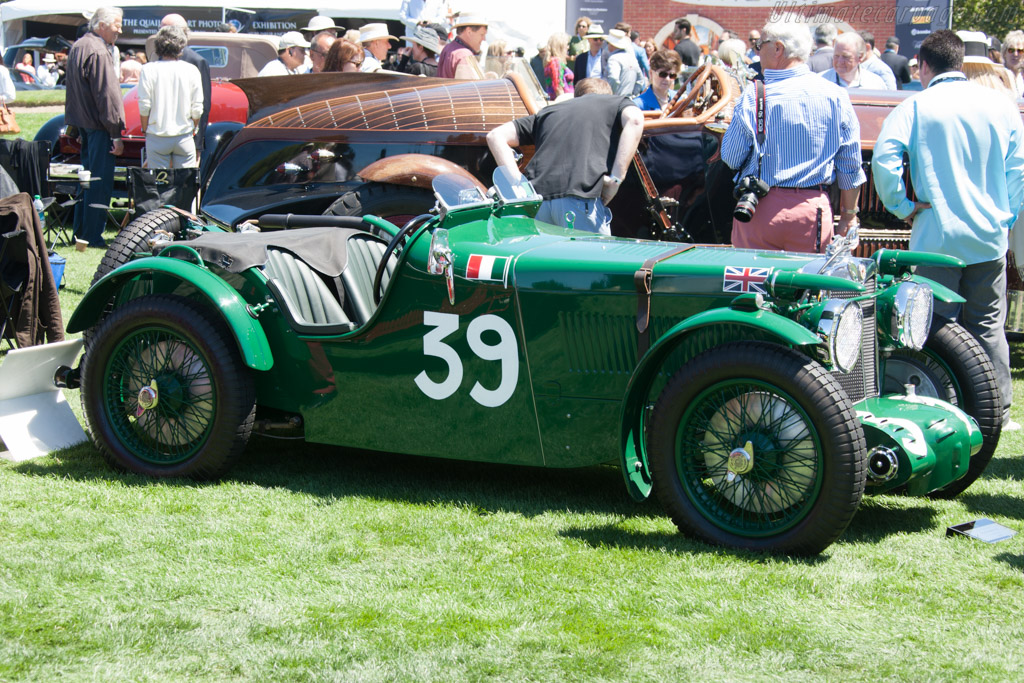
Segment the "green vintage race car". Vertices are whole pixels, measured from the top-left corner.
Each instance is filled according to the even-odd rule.
[[[881,250],[872,259],[854,258],[845,239],[824,255],[780,253],[601,237],[534,221],[540,200],[528,182],[498,169],[490,194],[460,176],[441,176],[434,181],[437,208],[399,228],[377,217],[263,216],[260,231],[229,232],[162,209],[154,219],[181,229],[95,283],[69,321],[68,332],[87,332],[86,354],[77,372],[92,438],[113,466],[154,476],[218,477],[241,455],[252,432],[301,435],[309,442],[436,457],[564,468],[619,461],[629,495],[639,500],[654,492],[681,531],[709,542],[750,549],[803,554],[821,552],[842,534],[865,494],[900,489],[912,495],[956,495],[981,474],[999,438],[1000,403],[991,363],[973,338],[957,325],[931,326],[933,298],[959,300],[954,292],[910,274],[913,264],[960,264],[949,256]]]

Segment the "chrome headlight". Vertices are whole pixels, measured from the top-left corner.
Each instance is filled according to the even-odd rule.
[[[826,303],[818,322],[817,329],[818,333],[827,343],[832,362],[840,372],[846,373],[851,371],[859,358],[862,343],[863,319],[863,311],[857,302],[833,299]]]
[[[916,350],[923,349],[929,334],[933,308],[933,295],[930,287],[921,283],[903,282],[898,287],[893,300],[891,330],[897,341],[907,347]]]

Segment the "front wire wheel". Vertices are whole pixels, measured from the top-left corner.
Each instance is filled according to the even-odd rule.
[[[815,555],[836,540],[850,523],[863,494],[866,480],[864,435],[845,392],[820,364],[790,349],[766,343],[732,342],[699,355],[674,375],[661,394],[653,411],[649,452],[656,495],[681,531],[710,543],[760,551]]]
[[[186,476],[203,479],[219,477],[243,451],[251,431],[255,408],[253,380],[241,361],[229,332],[202,306],[183,298],[159,295],[135,299],[112,313],[97,327],[94,343],[84,362],[82,397],[92,437],[111,465],[150,476]]]
[[[970,458],[969,468],[965,475],[929,495],[934,498],[946,499],[954,497],[965,490],[983,473],[994,454],[1000,438],[1002,425],[1002,402],[995,376],[994,366],[980,343],[961,324],[937,319],[933,324],[929,337],[923,350],[897,349],[884,359],[882,393],[904,393],[906,384],[914,385],[916,394],[944,400],[955,405],[975,419],[983,436],[982,449]]]

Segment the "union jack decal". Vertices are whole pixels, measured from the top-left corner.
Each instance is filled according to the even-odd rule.
[[[764,284],[773,269],[769,267],[740,267],[726,266],[723,278],[723,292],[745,293],[750,292],[768,294]]]

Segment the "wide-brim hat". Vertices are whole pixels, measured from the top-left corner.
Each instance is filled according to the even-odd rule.
[[[437,55],[442,50],[438,35],[436,31],[426,26],[417,26],[412,36],[404,35],[401,38],[418,44]]]
[[[344,27],[335,25],[333,19],[330,17],[319,15],[311,19],[308,26],[300,29],[300,31],[315,33],[326,30],[330,30],[345,31]]]
[[[365,45],[367,43],[379,39],[386,38],[397,42],[398,38],[389,34],[386,23],[369,23],[361,27],[360,32],[360,42]]]
[[[42,58],[42,62],[47,63],[56,63],[56,58],[51,54],[47,54]]]
[[[592,24],[589,28],[587,32],[583,37],[587,39],[593,38],[606,39],[602,26]]]
[[[452,27],[454,29],[465,26],[488,26],[489,24],[485,17],[483,15],[476,13],[462,13],[458,15],[453,22]]]
[[[610,29],[604,39],[606,42],[617,49],[626,50],[630,48],[631,44],[630,36],[622,30],[616,29]]]
[[[297,31],[289,31],[282,35],[279,41],[279,50],[284,50],[293,47],[310,48],[310,43]]]
[[[989,38],[985,33],[976,31],[957,31],[956,34],[964,42],[964,63],[994,63],[988,58]]]

